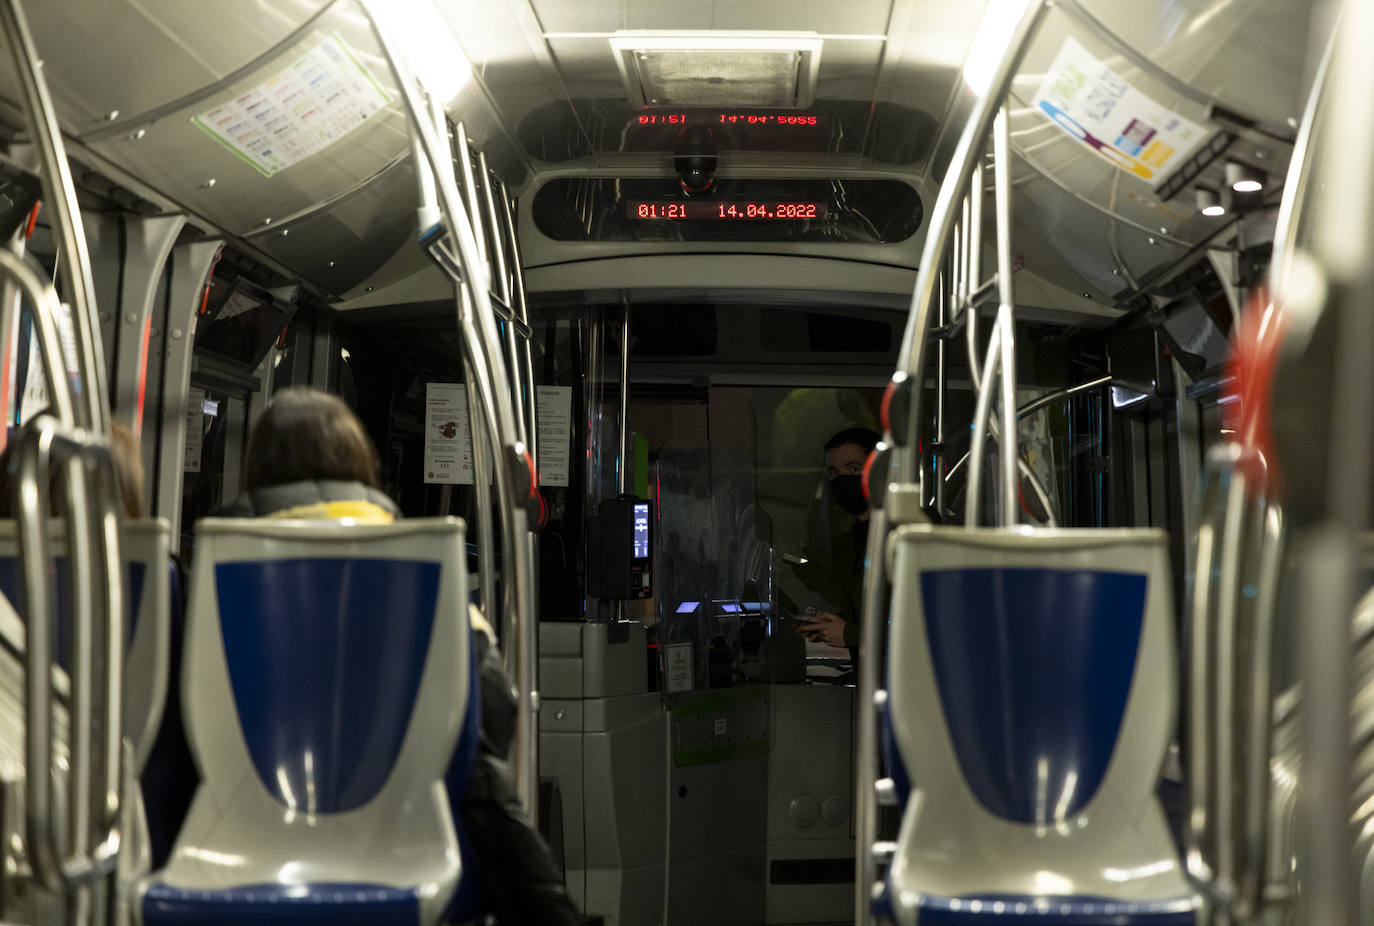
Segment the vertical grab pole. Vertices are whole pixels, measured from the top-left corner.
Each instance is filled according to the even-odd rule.
[[[624,296],[622,300],[623,308],[620,342],[619,391],[617,477],[617,489],[619,495],[629,495],[632,487],[629,458],[630,449],[629,432],[629,368],[630,352],[631,308],[628,296]],[[617,600],[615,611],[617,620],[625,620],[625,600]]]
[[[935,202],[918,266],[919,270],[899,356],[899,366],[894,383],[914,382],[907,417],[905,443],[894,448],[889,478],[892,483],[912,483],[919,474],[916,465],[927,342],[936,288],[941,282],[941,267],[957,217],[956,206],[983,155],[984,140],[1028,43],[1046,9],[1046,0],[1027,0],[985,87],[980,92],[957,144]],[[888,523],[886,508],[872,514],[864,579],[863,620],[861,631],[858,764],[856,772],[856,875],[855,922],[862,925],[871,922],[870,894],[876,869],[872,856],[875,816],[873,786],[877,744],[876,701],[881,660],[879,650],[885,637],[886,614],[882,606],[888,583],[883,553]],[[892,500],[895,493],[887,491],[884,498]]]
[[[1018,458],[1016,411],[1016,373],[1014,319],[1014,292],[1012,278],[1010,147],[1007,109],[1003,106],[998,111],[993,125],[994,169],[999,305],[997,326],[1000,332],[1001,434],[1000,444],[1002,515],[1003,526],[1013,527],[1018,521]],[[983,387],[986,391],[992,385],[985,379]]]
[[[454,134],[453,143],[457,150],[459,167],[463,182],[463,195],[467,198],[466,206],[477,253],[480,257],[484,277],[490,282],[491,268],[486,237],[481,222],[481,214],[474,167],[464,123],[458,122],[453,129]]]
[[[0,31],[8,41],[21,87],[30,140],[38,154],[44,199],[53,211],[52,227],[58,236],[63,258],[58,269],[63,279],[65,294],[72,307],[72,319],[76,332],[77,360],[80,377],[80,395],[76,397],[76,424],[106,435],[110,429],[103,353],[99,348],[99,321],[97,316],[89,255],[75,190],[56,116],[45,83],[39,73],[41,65],[20,0],[0,0]]]
[[[860,667],[858,682],[858,755],[855,778],[856,838],[856,888],[854,902],[854,926],[866,926],[873,922],[871,891],[877,880],[874,840],[877,832],[876,796],[879,698],[879,673],[883,659],[879,649],[886,637],[887,615],[882,607],[888,584],[885,578],[884,548],[888,525],[885,511],[881,507],[871,513],[867,542],[863,606],[864,622],[861,626]]]
[[[55,597],[46,529],[48,516],[46,492],[52,437],[51,431],[38,429],[24,434],[18,447],[15,509],[19,517],[22,568],[24,572],[26,631],[25,659],[26,679],[25,714],[27,776],[26,835],[35,880],[50,891],[59,891],[63,884],[59,836],[52,813],[52,783],[55,772],[51,678],[51,614]],[[34,270],[6,249],[0,249],[0,269],[29,303],[40,350],[39,355],[50,385],[50,396],[58,420],[70,426],[75,418],[56,323],[58,303],[55,291],[40,280]]]
[[[1293,266],[1281,267],[1284,292],[1275,294],[1279,302],[1303,307],[1306,325],[1315,326],[1324,314],[1331,348],[1326,356],[1330,369],[1330,421],[1339,423],[1329,438],[1326,471],[1312,474],[1321,490],[1313,521],[1296,544],[1302,577],[1298,607],[1303,619],[1301,658],[1302,700],[1302,783],[1297,804],[1299,894],[1295,923],[1343,926],[1357,922],[1361,911],[1360,873],[1352,865],[1350,720],[1351,628],[1356,563],[1352,543],[1356,533],[1366,529],[1370,489],[1369,447],[1374,439],[1374,411],[1367,400],[1374,388],[1367,352],[1374,339],[1374,274],[1367,259],[1374,241],[1374,178],[1370,174],[1369,153],[1374,144],[1374,113],[1368,105],[1368,89],[1374,82],[1374,60],[1367,51],[1368,37],[1374,34],[1374,6],[1350,0],[1343,5],[1326,109],[1341,118],[1325,121],[1325,142],[1315,148],[1326,184],[1317,186],[1311,273],[1299,274]]]
[[[495,627],[504,613],[504,609],[497,610],[500,603],[495,593],[495,526],[492,514],[492,467],[495,462],[494,450],[496,442],[486,425],[481,406],[480,387],[474,376],[473,364],[465,356],[464,369],[465,389],[469,411],[469,425],[473,458],[474,494],[478,534],[478,556],[481,609]],[[465,314],[471,315],[469,288],[467,282],[459,283],[459,298]]]
[[[39,73],[40,63],[20,0],[0,1],[0,31],[5,35],[19,78],[30,139],[37,153],[44,196],[53,212],[52,225],[64,255],[59,268],[72,309],[78,394],[68,408],[74,416],[63,423],[83,426],[102,436],[110,432],[103,351],[99,348],[99,325],[86,240],[60,129],[45,83]],[[93,663],[102,662],[93,651],[93,629],[98,616],[93,594],[95,536],[88,506],[86,464],[74,456],[66,460],[69,487],[71,588],[76,629],[76,647],[72,679],[74,716],[71,727],[70,822],[70,849],[83,857],[106,838],[90,832],[92,814],[103,824],[107,816],[101,805],[119,805],[118,784],[111,794],[99,795],[90,778],[94,767],[90,722],[93,706]],[[54,342],[57,371],[63,388],[72,383],[59,342]],[[90,893],[82,891],[73,912],[78,917],[88,916]],[[112,590],[102,604],[108,609],[111,595],[118,602],[118,590]],[[109,629],[112,618],[107,613],[101,625]],[[52,378],[52,389],[58,389],[58,379]]]
[[[977,526],[979,499],[982,489],[984,450],[988,434],[991,429],[990,422],[993,392],[993,378],[999,375],[1003,355],[1001,348],[1003,329],[1000,318],[992,329],[987,352],[987,360],[982,372],[982,383],[979,389],[971,435],[965,505],[965,525],[971,527]]]
[[[1046,0],[1027,0],[984,92],[978,96],[952,156],[950,165],[931,211],[909,314],[899,354],[899,370],[919,384],[925,368],[927,333],[933,309],[933,298],[942,255],[946,250],[958,214],[960,199],[977,163],[983,155],[983,144],[996,112],[1025,51],[1028,41],[1046,10]],[[914,442],[896,448],[893,460],[893,481],[910,481],[913,474],[912,461],[915,449]],[[921,414],[922,389],[914,389],[910,403],[906,434],[917,435]]]
[[[47,566],[52,559],[47,534],[48,500],[39,483],[48,478],[53,433],[40,418],[34,430],[22,434],[17,449],[16,500],[25,601],[26,741],[27,799],[25,805],[29,863],[35,880],[49,892],[59,892],[63,886],[60,840],[53,817],[53,779],[56,771],[53,745],[52,672],[52,615],[55,598],[54,579]]]
[[[628,494],[632,485],[629,475],[629,417],[629,382],[631,314],[630,302],[627,296],[622,299],[624,313],[621,328],[619,396],[620,400],[619,419],[618,476],[618,490],[620,494]]]
[[[512,403],[517,435],[529,448],[528,428],[526,424],[517,340],[520,336],[518,316],[513,307],[506,252],[506,237],[501,226],[501,217],[497,210],[493,193],[492,175],[487,166],[485,152],[478,152],[478,166],[482,184],[482,201],[491,235],[492,268],[499,296],[511,316],[505,322],[505,359],[509,378],[508,385],[516,400]]]
[[[494,532],[491,508],[491,458],[488,454],[491,438],[485,427],[479,395],[479,388],[472,375],[471,365],[464,360],[465,392],[469,415],[469,437],[472,450],[479,582],[478,593],[479,609],[495,624],[499,617],[495,595]],[[418,233],[422,242],[439,233],[442,219],[438,204],[433,172],[428,169],[416,133],[411,133],[411,145],[419,188],[419,205],[417,209]],[[441,112],[435,113],[436,101],[427,94],[426,99],[435,118],[436,131],[447,124]],[[466,304],[468,299],[465,283],[461,283],[458,298]]]
[[[418,133],[422,150],[437,181],[438,202],[460,266],[469,284],[469,307],[455,289],[460,334],[471,351],[474,377],[481,393],[483,415],[501,447],[494,460],[495,480],[504,520],[502,535],[503,583],[508,603],[504,639],[513,641],[506,654],[517,689],[516,733],[511,762],[516,794],[530,820],[538,820],[537,653],[535,646],[532,549],[527,540],[527,500],[516,487],[532,495],[534,488],[534,464],[516,433],[509,394],[495,385],[509,379],[496,373],[505,365],[494,347],[498,339],[489,296],[489,275],[452,172],[451,153],[443,152],[432,128],[432,117],[419,98],[414,79],[394,39],[372,8],[380,0],[363,0],[361,5],[401,90],[412,131]],[[460,160],[471,175],[465,136],[459,139]]]
[[[521,345],[522,373],[526,405],[526,417],[529,424],[526,436],[527,447],[533,459],[538,463],[538,439],[537,392],[534,378],[531,341],[532,337],[518,236],[510,198],[503,182],[498,184],[498,195],[504,219],[504,227],[507,236],[513,286],[512,307],[527,332]]]
[[[946,338],[943,332],[936,346],[936,396],[934,445],[931,466],[934,485],[931,499],[936,512],[943,519],[946,499],[945,465],[947,460],[946,439],[947,375]],[[936,323],[943,330],[956,315],[946,293],[942,290],[939,295]]]

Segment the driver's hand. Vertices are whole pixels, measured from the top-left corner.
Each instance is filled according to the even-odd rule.
[[[832,647],[844,648],[844,633],[845,621],[836,614],[826,611],[819,611],[807,608],[808,622],[798,627],[798,632],[811,642],[823,642]]]

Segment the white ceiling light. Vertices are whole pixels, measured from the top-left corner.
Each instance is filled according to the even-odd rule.
[[[968,55],[963,68],[963,76],[966,84],[977,96],[984,96],[989,90],[993,74],[1004,55],[1017,25],[1023,17],[1030,0],[990,0],[971,43]]]
[[[1239,162],[1227,160],[1225,167],[1226,182],[1237,193],[1256,193],[1262,191],[1265,180],[1265,173],[1257,168]]]
[[[1217,217],[1225,214],[1226,210],[1221,198],[1217,191],[1210,188],[1200,186],[1195,189],[1195,198],[1197,209],[1202,215],[1210,217]]]
[[[399,45],[406,62],[428,92],[447,106],[464,88],[472,77],[472,67],[452,30],[431,0],[367,0],[371,13]]]
[[[628,98],[632,106],[749,107],[805,108],[813,102],[823,40],[814,34],[707,31],[638,32],[621,30],[608,39],[626,87]]]

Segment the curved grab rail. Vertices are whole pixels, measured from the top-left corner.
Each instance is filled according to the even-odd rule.
[[[987,90],[978,96],[958,142],[930,215],[909,315],[898,357],[898,372],[910,377],[919,377],[924,371],[928,332],[936,297],[942,255],[948,250],[961,205],[961,198],[983,153],[984,142],[1029,41],[1047,8],[1046,0],[1030,0],[1026,5],[1007,41],[1006,49],[992,72]],[[915,462],[915,435],[919,433],[921,389],[914,389],[905,433],[912,438],[906,447],[898,447],[894,457],[893,481],[914,481],[919,471]]]
[[[14,285],[30,308],[53,413],[38,417],[20,436],[16,455],[15,510],[19,516],[26,622],[26,766],[30,770],[25,815],[34,878],[49,891],[84,884],[112,873],[120,846],[119,815],[123,797],[122,660],[123,580],[119,550],[118,497],[109,448],[89,432],[74,429],[75,412],[56,318],[60,307],[55,290],[33,267],[6,249],[0,249],[0,274]],[[52,748],[51,623],[55,599],[47,532],[51,460],[60,460],[68,482],[66,518],[73,541],[71,575],[75,653],[71,691],[71,770],[68,776],[68,833],[60,833],[51,809],[55,759]],[[88,463],[96,464],[101,491],[98,530],[94,539],[88,493]],[[97,540],[104,581],[93,582],[92,545]],[[103,742],[91,743],[92,730],[102,733]],[[105,589],[97,607],[93,588]],[[64,860],[58,850],[64,843],[70,852]],[[103,716],[96,717],[97,704],[103,704]]]
[[[1288,323],[1281,300],[1294,266],[1300,206],[1308,190],[1314,163],[1312,144],[1325,98],[1336,33],[1335,29],[1322,55],[1307,99],[1284,186],[1271,263],[1272,301],[1263,289],[1257,290],[1242,320],[1232,352],[1237,403],[1229,407],[1228,426],[1237,437],[1210,452],[1203,522],[1199,529],[1191,603],[1190,693],[1188,701],[1189,771],[1189,818],[1185,841],[1186,872],[1192,882],[1212,899],[1213,919],[1250,921],[1292,893],[1290,860],[1276,857],[1287,844],[1276,841],[1272,749],[1276,719],[1272,667],[1279,574],[1287,530],[1278,495],[1279,474],[1274,467],[1269,408],[1274,368]]]
[[[950,262],[953,311],[964,310],[966,322],[974,318],[969,296],[984,284],[977,277],[981,262],[981,180],[970,204],[967,190],[975,174],[980,177],[985,141],[996,119],[1000,126],[995,142],[997,150],[998,290],[1000,302],[998,324],[988,358],[1003,366],[1002,428],[1007,444],[1015,440],[1015,411],[1010,242],[1010,171],[1006,116],[1001,105],[1030,40],[1048,7],[1046,0],[1027,0],[1007,38],[984,90],[976,99],[960,137],[930,215],[911,305],[891,389],[898,390],[911,383],[904,422],[899,423],[904,439],[894,447],[892,422],[888,420],[883,453],[890,453],[889,485],[916,484],[921,474],[917,458],[928,334],[934,313],[944,313],[945,256],[957,229],[962,229]],[[867,550],[860,651],[858,756],[856,772],[856,925],[872,922],[869,890],[876,881],[877,860],[873,843],[876,831],[877,703],[885,618],[882,607],[887,584],[884,542],[895,491],[883,489],[884,504],[873,513]],[[1016,519],[1013,504],[1020,455],[1013,450],[1003,454],[1004,518]],[[991,370],[984,367],[980,403],[990,400]]]
[[[507,659],[512,668],[518,696],[517,728],[512,763],[517,795],[530,818],[537,817],[537,656],[532,551],[528,538],[527,500],[517,494],[517,480],[533,495],[536,477],[533,464],[517,426],[511,395],[497,384],[510,381],[499,349],[500,339],[490,296],[490,268],[484,247],[471,224],[481,217],[466,140],[460,125],[455,139],[469,197],[466,209],[458,190],[451,157],[446,157],[441,141],[446,135],[446,119],[436,99],[426,100],[395,38],[373,7],[377,0],[359,0],[400,89],[412,135],[426,163],[416,165],[417,173],[430,173],[437,211],[449,240],[456,244],[456,254],[448,253],[443,242],[435,242],[431,252],[454,280],[457,318],[466,361],[479,394],[482,417],[493,447],[495,483],[503,520],[502,545],[504,582],[503,639],[509,641]],[[423,241],[434,229],[420,228]],[[423,196],[428,184],[421,180]]]
[[[118,912],[98,883],[114,875],[121,845],[119,824],[128,777],[122,724],[124,580],[119,551],[118,497],[112,459],[104,440],[110,426],[104,363],[87,245],[63,141],[21,0],[0,0],[0,23],[19,78],[24,113],[45,199],[53,213],[53,229],[63,255],[59,268],[71,306],[74,356],[67,358],[57,325],[63,309],[51,284],[9,249],[0,249],[0,272],[30,307],[51,409],[26,427],[16,446],[15,510],[19,518],[27,621],[25,720],[28,794],[24,810],[33,878],[38,889],[60,894],[75,922],[115,921]],[[59,833],[52,802],[57,759],[52,750],[51,621],[54,599],[46,534],[50,467],[55,459],[65,473],[74,651],[71,658],[68,792],[65,833]],[[92,511],[92,474],[99,498]],[[97,580],[96,559],[100,559],[104,574]]]
[[[108,434],[109,419],[103,351],[99,348],[99,326],[90,261],[81,216],[60,130],[45,82],[39,72],[41,65],[20,0],[0,1],[0,31],[7,39],[21,85],[30,141],[37,151],[44,196],[55,216],[53,226],[64,256],[59,268],[73,311],[81,395],[75,409],[78,424]]]
[[[106,442],[88,432],[64,426],[50,415],[41,415],[24,428],[17,445],[16,507],[24,579],[22,597],[25,617],[26,719],[26,765],[29,772],[26,826],[32,868],[37,881],[51,890],[87,884],[114,873],[121,844],[119,824],[125,780],[123,765],[125,754],[121,709],[124,633],[123,579],[119,543],[119,499],[113,459]],[[53,807],[53,713],[51,680],[55,569],[48,540],[49,506],[46,495],[55,458],[69,471],[89,466],[96,471],[99,494],[100,549],[103,571],[103,621],[97,621],[91,608],[77,599],[72,611],[75,631],[70,711],[72,771],[68,778],[69,833],[60,835]],[[68,527],[89,519],[88,499],[76,491],[67,492]],[[76,731],[93,727],[104,736],[91,756],[81,756],[77,748]],[[84,806],[92,819],[84,828],[76,821],[76,809]],[[84,764],[97,773],[93,778],[76,774]],[[72,583],[88,581],[73,568]],[[104,712],[96,715],[96,701],[103,701]]]

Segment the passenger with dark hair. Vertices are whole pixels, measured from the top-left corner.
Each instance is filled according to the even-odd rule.
[[[388,523],[400,515],[397,506],[379,490],[377,454],[360,421],[340,398],[317,390],[295,387],[279,391],[251,431],[246,454],[243,495],[221,513],[227,516],[342,520],[367,523]],[[555,860],[521,810],[508,777],[506,761],[515,727],[516,701],[490,626],[474,608],[470,616],[479,672],[481,719],[480,747],[459,812],[468,842],[477,857],[474,865],[483,896],[502,924],[538,923],[553,926],[574,926],[582,922],[567,894]]]
[[[799,629],[808,640],[825,643],[836,648],[847,647],[856,658],[859,641],[859,621],[862,605],[863,574],[870,512],[862,487],[863,470],[867,459],[878,443],[879,435],[868,428],[851,427],[834,434],[824,445],[830,493],[833,503],[854,520],[848,530],[832,536],[833,546],[830,558],[820,558],[814,568],[803,574],[803,580],[831,601],[836,610],[829,611],[807,608],[809,622]]]
[[[229,517],[260,517],[334,520],[348,518],[364,523],[387,523],[400,515],[398,507],[379,490],[378,464],[373,445],[356,416],[339,397],[309,388],[292,387],[278,392],[252,429],[246,450],[243,474],[243,495],[216,514]]]

